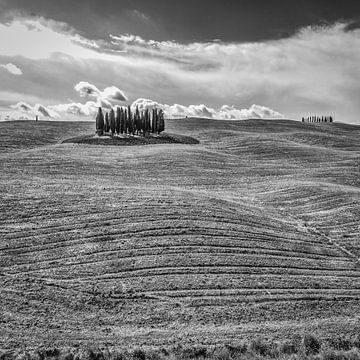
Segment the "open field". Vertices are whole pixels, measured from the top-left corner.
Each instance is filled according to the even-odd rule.
[[[294,334],[315,333],[321,340],[336,334],[354,335],[360,333],[360,127],[342,124],[309,124],[283,120],[216,121],[200,119],[167,121],[167,131],[197,138],[200,144],[161,144],[127,147],[61,143],[66,138],[93,133],[94,123],[26,122],[0,123],[0,292],[0,349],[31,348],[49,344],[60,347],[82,344],[107,344],[111,349],[141,346],[212,345],[245,341],[261,336],[270,340],[283,340]]]

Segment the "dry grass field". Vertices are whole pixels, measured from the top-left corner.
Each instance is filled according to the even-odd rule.
[[[322,340],[337,334],[352,336],[360,333],[360,127],[342,124],[309,124],[283,120],[216,121],[197,119],[167,121],[167,131],[197,138],[200,144],[160,144],[130,147],[61,143],[65,139],[94,132],[94,123],[26,122],[0,123],[0,349],[28,349],[50,345],[60,348],[82,344],[105,344],[111,348],[124,348],[138,346],[212,345],[245,341],[258,337],[271,340],[285,339],[296,334],[313,333]]]

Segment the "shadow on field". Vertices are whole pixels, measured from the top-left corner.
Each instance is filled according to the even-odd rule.
[[[70,143],[85,144],[94,145],[127,146],[147,145],[158,144],[199,144],[199,141],[193,137],[175,134],[163,133],[159,135],[150,135],[146,137],[140,136],[131,136],[127,135],[115,136],[108,136],[86,135],[72,138],[62,141],[62,143]]]

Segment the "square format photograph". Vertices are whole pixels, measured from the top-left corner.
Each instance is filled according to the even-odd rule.
[[[0,0],[0,360],[360,360],[360,1],[351,0]]]

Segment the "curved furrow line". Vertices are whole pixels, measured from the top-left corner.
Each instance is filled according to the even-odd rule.
[[[254,247],[232,247],[220,246],[214,247],[206,245],[198,246],[184,246],[180,245],[176,246],[167,246],[162,248],[158,246],[118,250],[94,251],[88,254],[83,254],[72,256],[68,256],[52,257],[46,260],[42,260],[31,257],[31,261],[21,262],[13,261],[8,267],[29,266],[34,264],[39,265],[50,263],[53,265],[58,262],[77,265],[77,263],[71,260],[77,260],[81,257],[83,259],[89,258],[92,262],[96,263],[99,261],[110,261],[143,256],[151,256],[175,254],[185,254],[189,253],[194,254],[211,254],[218,255],[223,254],[240,255],[238,254],[249,255],[249,254],[263,256],[265,255],[281,257],[285,259],[289,258],[296,259],[300,259],[325,260],[330,257],[323,255],[318,255],[312,254],[310,257],[308,253],[305,253],[302,257],[300,253],[292,251],[283,251],[271,249],[266,249]],[[329,258],[335,259],[340,262],[345,262],[349,261],[348,258],[339,256],[335,257],[333,256]],[[113,258],[99,259],[99,255],[117,255]]]
[[[209,298],[205,297],[188,299],[188,301],[186,304],[187,307],[202,307],[200,308],[209,307],[230,306],[231,304],[248,303],[254,304],[255,303],[277,303],[302,302],[320,302],[328,301],[326,302],[349,301],[360,300],[360,296],[339,295],[335,296],[314,296],[310,295],[306,296],[278,296],[270,297],[272,296],[264,297],[251,296],[247,297],[241,297],[234,295],[236,296],[220,297],[217,298],[213,297]]]
[[[133,229],[130,231],[120,231],[117,229],[104,233],[103,229],[98,229],[103,231],[101,234],[96,234],[82,235],[80,240],[73,239],[69,240],[49,241],[44,244],[39,245],[29,244],[23,244],[23,238],[15,239],[24,245],[20,246],[8,246],[0,248],[0,251],[23,249],[38,246],[38,247],[45,246],[48,244],[53,245],[58,244],[62,244],[63,247],[67,244],[81,243],[83,239],[103,239],[112,236],[124,236],[129,235],[133,238],[142,233],[142,237],[157,236],[167,235],[168,236],[185,235],[210,236],[217,237],[221,236],[225,238],[237,238],[242,235],[246,234],[257,240],[264,239],[264,230],[257,232],[242,229],[237,233],[231,232],[227,229],[220,229],[226,231],[224,234],[200,232],[198,227],[196,233],[189,231],[189,227],[182,227],[168,226],[166,227],[139,229]],[[271,233],[268,234],[268,238],[272,238],[274,240],[284,240],[287,242],[300,243],[328,247],[328,243],[323,241],[322,239],[315,238],[311,235],[309,235],[300,240],[298,236],[295,240],[291,237],[283,237],[283,233],[274,235]],[[56,235],[64,235],[64,230],[50,234],[53,236]],[[165,231],[169,231],[169,233],[163,234],[158,234],[159,230],[163,232]],[[77,235],[77,230],[72,229],[71,232],[75,235]],[[314,238],[315,241],[306,239],[310,236]],[[38,240],[40,236],[45,236],[49,234],[44,234],[36,236]],[[178,235],[171,230],[179,230]],[[200,230],[209,230],[208,228]],[[151,232],[155,232],[155,234],[151,234]],[[219,230],[216,227],[214,230]],[[295,233],[290,235],[295,235]],[[34,236],[29,236],[30,238]]]
[[[117,268],[116,274],[121,273],[144,271],[176,268],[174,269],[189,268],[229,268],[262,269],[266,270],[277,269],[289,270],[316,271],[321,271],[334,273],[335,272],[351,274],[356,277],[360,276],[359,270],[345,268],[329,267],[316,267],[305,264],[303,266],[295,265],[291,263],[284,265],[266,264],[262,265],[253,263],[249,264],[229,264],[229,261],[225,264],[217,263],[213,261],[208,263],[186,264],[179,264],[175,267],[169,267],[167,264],[161,265],[160,264],[134,267],[130,264],[124,264],[122,268]],[[74,265],[70,266],[66,265],[67,266],[59,266],[54,268],[18,271],[11,271],[7,270],[8,273],[12,275],[28,274],[32,273],[40,275],[45,271],[64,268],[68,268],[61,273],[56,274],[58,279],[62,276],[67,275],[79,279],[83,278],[84,279],[95,278],[100,279],[102,275],[104,277],[115,273],[110,269],[104,274],[98,274],[77,275],[69,271],[69,268],[76,266]],[[94,262],[85,262],[75,265],[77,266],[90,265],[94,265]],[[55,279],[54,274],[50,277]],[[103,266],[100,270],[105,270]],[[168,260],[167,263],[172,261]],[[60,278],[64,280],[64,277]]]
[[[0,258],[8,258],[13,261],[12,265],[18,265],[34,263],[43,263],[66,259],[68,261],[82,257],[95,257],[99,255],[114,255],[119,254],[122,258],[124,254],[134,252],[147,252],[148,255],[164,254],[165,249],[168,252],[172,251],[175,252],[179,249],[197,252],[197,249],[207,249],[209,253],[230,253],[234,254],[238,253],[243,254],[249,253],[258,254],[271,254],[273,255],[303,258],[320,259],[332,258],[341,261],[345,261],[349,259],[345,256],[341,255],[341,252],[335,253],[319,253],[307,251],[303,249],[288,249],[278,245],[273,247],[262,246],[254,246],[249,243],[248,245],[244,244],[232,245],[228,243],[228,237],[226,244],[217,244],[193,242],[192,244],[184,245],[183,237],[180,244],[176,244],[172,243],[174,239],[172,237],[171,242],[160,244],[156,238],[156,245],[150,246],[145,244],[139,247],[123,246],[116,248],[104,249],[105,245],[110,245],[107,243],[102,245],[100,250],[92,249],[87,252],[79,250],[78,255],[64,257],[63,253],[59,257],[55,257],[53,252],[49,253],[50,259],[36,258],[32,255],[39,255],[39,253],[47,250],[41,250],[37,249],[25,252],[16,252],[12,255],[9,250],[4,254],[0,254]],[[23,253],[33,261],[27,261],[19,262],[18,260],[24,259],[24,256],[18,257]],[[17,259],[12,259],[15,255]]]
[[[155,221],[183,220],[204,221],[209,221],[209,219],[216,219],[216,222],[243,226],[244,221],[240,221],[239,218],[234,215],[230,217],[219,216],[219,213],[213,213],[206,211],[192,210],[191,212],[187,211],[177,212],[172,211],[162,212],[156,212],[156,218],[148,212],[141,213],[126,209],[126,211],[123,210],[103,212],[102,214],[109,213],[113,216],[98,218],[93,218],[91,213],[87,212],[87,218],[80,220],[78,215],[72,216],[72,218],[76,218],[75,221],[67,222],[67,226],[69,227],[73,225],[83,225],[85,222],[88,227],[90,224],[101,225],[101,223],[107,222],[111,224],[111,222],[120,221],[124,224],[133,223],[139,223],[132,220],[134,219],[143,219],[142,223],[150,220]],[[33,229],[29,230],[13,231],[11,233],[13,239],[19,237],[23,238],[30,236],[29,231],[33,231]],[[63,228],[64,224],[53,224],[55,225],[39,227],[34,231],[54,230],[58,228]],[[261,224],[260,222],[255,222],[251,220],[247,219],[247,222],[254,225]],[[61,217],[58,219],[51,218],[51,221],[62,220],[65,218]],[[277,229],[277,227],[271,226],[269,224],[269,228]],[[27,235],[22,235],[23,231],[27,233]],[[95,213],[96,216],[101,213]],[[8,234],[4,234],[5,238]]]
[[[294,276],[281,275],[248,273],[244,272],[242,273],[233,273],[229,274],[223,273],[188,273],[180,275],[173,274],[167,275],[142,276],[134,277],[122,277],[101,279],[101,286],[106,292],[106,289],[121,293],[130,289],[135,293],[163,291],[185,291],[189,290],[193,291],[197,290],[202,291],[206,289],[213,289],[217,291],[232,289],[258,289],[262,290],[279,289],[290,290],[295,289],[314,290],[345,289],[360,291],[360,278],[346,278],[319,276],[309,276],[305,274],[293,274]],[[58,282],[63,284],[67,284],[73,288],[88,289],[98,282],[94,279],[85,281],[79,280]]]
[[[346,296],[350,295],[355,297],[360,298],[360,289],[305,289],[307,288],[299,289],[263,288],[252,288],[246,289],[242,288],[236,289],[218,289],[214,288],[190,290],[159,290],[149,291],[145,292],[155,295],[170,297],[177,297],[181,298],[192,297],[215,297],[238,296],[236,295],[245,296],[254,296],[260,293],[266,293],[270,296],[284,296],[300,294],[302,296],[316,295],[321,296],[327,295],[330,296]]]
[[[149,267],[138,269],[132,269],[99,275],[76,277],[70,279],[57,277],[57,281],[68,282],[92,282],[98,280],[114,280],[136,278],[142,278],[162,276],[199,274],[228,275],[250,275],[273,276],[288,276],[292,277],[301,276],[318,276],[330,278],[352,278],[360,280],[360,276],[359,272],[352,270],[311,269],[303,268],[277,267],[259,267],[239,265],[240,266],[233,266],[226,265],[222,266],[183,266],[183,269],[178,266],[173,268],[165,267]]]
[[[26,235],[20,234],[20,235],[13,231],[11,234],[4,234],[4,240],[9,239],[13,240],[20,239],[26,239],[34,236],[52,234],[69,230],[73,230],[74,225],[84,228],[96,228],[103,225],[105,221],[110,225],[113,225],[120,222],[123,218],[102,219],[98,219],[94,221],[86,221],[80,222],[76,221],[66,225],[61,224],[61,225],[46,226],[35,229],[34,233],[29,234],[29,230],[25,231]],[[175,216],[162,219],[155,218],[151,216],[146,216],[150,219],[146,219],[139,221],[129,221],[125,220],[121,225],[127,225],[132,226],[141,224],[156,223],[161,223],[168,221],[174,221],[181,222],[185,221],[189,222],[193,221],[199,223],[213,223],[225,225],[230,224],[236,226],[256,226],[260,228],[264,227],[262,222],[255,222],[249,219],[246,220],[246,223],[242,222],[229,221],[229,218],[224,221],[213,221],[209,220],[209,217],[192,217],[186,218],[186,216],[176,217]],[[266,230],[274,230],[279,232],[280,228],[269,225]],[[212,217],[218,220],[224,218],[216,217]],[[137,214],[134,218],[141,218]]]

